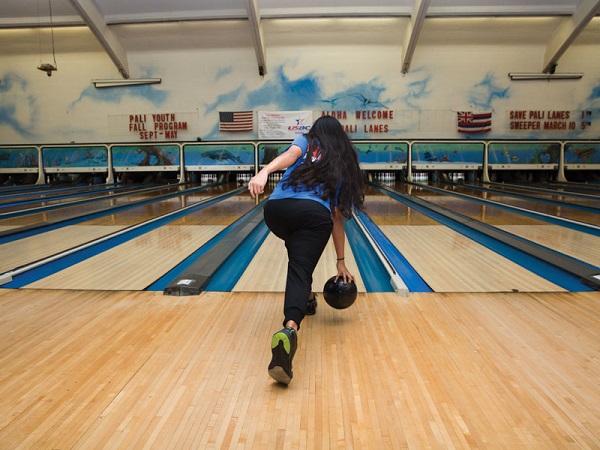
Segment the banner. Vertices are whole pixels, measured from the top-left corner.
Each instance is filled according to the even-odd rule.
[[[111,140],[120,141],[174,141],[195,140],[198,135],[198,112],[177,113],[173,112],[154,113],[124,114],[108,115],[108,123]]]
[[[274,112],[258,111],[258,139],[281,139],[292,140],[298,135],[307,133],[313,122],[313,115],[312,111],[280,111]]]
[[[511,132],[517,132],[524,131],[528,134],[537,133],[547,136],[550,132],[553,136],[569,134],[578,131],[589,130],[592,125],[592,110],[575,111],[551,109],[552,110],[510,110],[507,115],[508,123],[508,128]]]

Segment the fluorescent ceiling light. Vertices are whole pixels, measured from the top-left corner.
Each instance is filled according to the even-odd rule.
[[[114,79],[96,80],[92,80],[92,82],[96,88],[100,88],[121,87],[139,85],[160,84],[163,80],[160,78],[144,78],[140,79]]]
[[[569,80],[581,79],[583,77],[583,73],[556,73],[552,74],[548,73],[508,73],[509,77],[513,80],[517,81],[526,80]]]

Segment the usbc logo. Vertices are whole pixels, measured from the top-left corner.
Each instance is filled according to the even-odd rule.
[[[299,132],[303,132],[308,131],[311,127],[311,125],[305,125],[304,120],[305,119],[295,119],[296,123],[295,125],[290,125],[288,128],[289,131]]]

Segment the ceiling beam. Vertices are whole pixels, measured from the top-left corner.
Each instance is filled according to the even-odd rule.
[[[422,28],[427,12],[429,6],[430,0],[415,0],[414,7],[411,16],[411,21],[406,30],[402,51],[402,67],[401,71],[404,75],[408,72],[416,46],[418,38]]]
[[[69,0],[72,5],[78,12],[104,49],[117,68],[121,76],[125,79],[130,78],[127,56],[126,52],[115,34],[109,28],[100,12],[92,0]]]
[[[557,28],[546,47],[543,64],[543,73],[554,72],[559,59],[596,14],[600,13],[600,0],[582,0],[577,7],[572,16],[565,18],[561,25]]]
[[[252,37],[256,55],[258,66],[259,75],[262,77],[267,73],[264,42],[261,23],[260,22],[260,16],[258,8],[257,0],[244,0],[246,5],[249,23],[250,23]]]

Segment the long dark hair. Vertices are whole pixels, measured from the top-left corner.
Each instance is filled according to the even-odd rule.
[[[326,115],[316,120],[306,135],[309,145],[304,163],[299,166],[291,173],[288,183],[295,191],[300,186],[314,190],[325,200],[329,200],[333,212],[336,207],[346,218],[350,218],[353,208],[362,209],[364,198],[362,173],[359,166],[357,153],[351,141],[338,120],[333,117]]]

